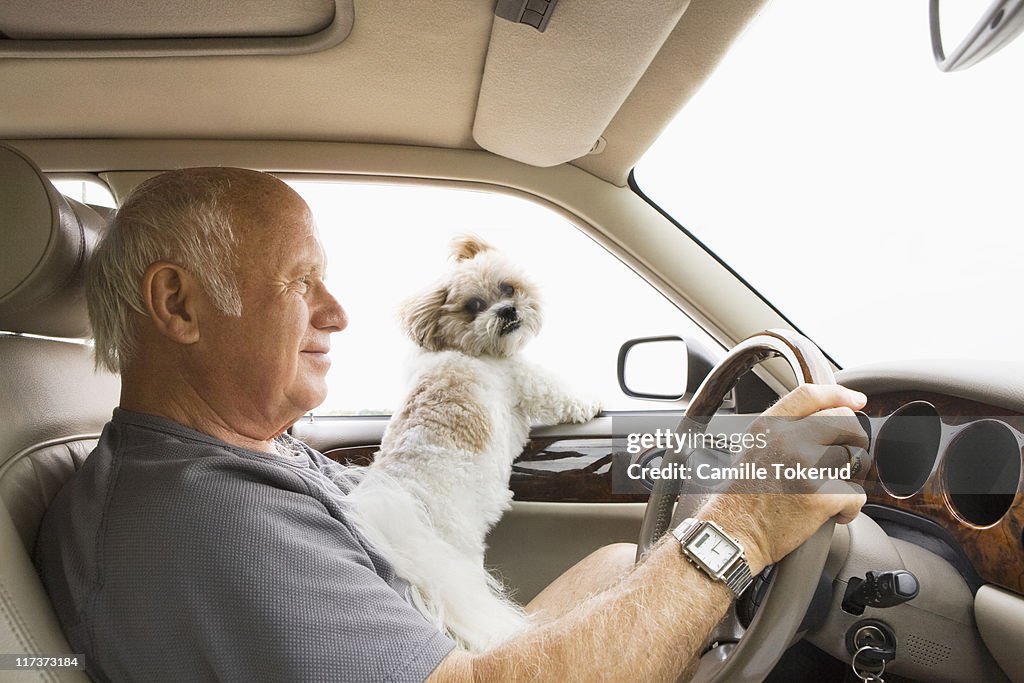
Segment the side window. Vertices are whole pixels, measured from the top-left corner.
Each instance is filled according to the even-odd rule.
[[[81,178],[51,177],[50,180],[58,191],[65,196],[86,204],[111,208],[116,208],[116,202],[108,187],[95,180]]]
[[[671,334],[697,339],[715,348],[706,333],[644,280],[560,214],[525,199],[503,194],[419,185],[364,184],[290,180],[290,184],[306,199],[314,213],[328,258],[327,285],[349,313],[349,328],[333,336],[328,398],[314,413],[318,415],[389,415],[398,407],[406,391],[405,370],[415,348],[397,324],[400,303],[430,286],[447,266],[449,241],[459,233],[476,234],[518,262],[539,287],[543,303],[544,327],[524,351],[530,358],[551,369],[582,392],[600,397],[605,410],[667,409],[667,404],[630,398],[621,392],[616,377],[617,352],[622,343],[632,337]]]

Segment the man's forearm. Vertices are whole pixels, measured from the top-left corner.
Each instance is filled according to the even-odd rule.
[[[732,600],[732,592],[721,582],[713,581],[686,561],[673,537],[663,538],[643,563],[613,586],[552,621],[534,627],[489,652],[474,656],[462,652],[445,660],[434,676],[439,681],[494,681],[501,680],[530,681],[611,679],[616,680],[674,681],[696,659],[709,633],[724,615]],[[728,529],[737,527],[734,521],[710,515]],[[760,560],[751,557],[754,571],[760,571]]]
[[[729,589],[721,583],[713,582],[687,563],[674,540],[670,538],[659,544],[643,564],[610,589],[584,602],[560,618],[530,631],[473,660],[475,680],[568,680],[627,679],[651,681],[673,681],[699,652],[707,635],[723,616],[731,600]]]

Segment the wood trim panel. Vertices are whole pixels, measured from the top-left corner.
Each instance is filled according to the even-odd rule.
[[[1018,593],[1024,593],[1024,545],[1021,540],[1024,529],[1024,500],[1020,481],[1016,495],[1008,512],[994,524],[981,529],[962,521],[950,507],[941,476],[942,463],[952,439],[944,438],[940,444],[935,466],[920,491],[905,498],[897,498],[889,494],[879,483],[876,466],[869,471],[865,484],[869,503],[900,509],[935,522],[947,530],[960,544],[962,550],[982,579]],[[1020,440],[1024,435],[1024,414],[970,400],[924,392],[899,392],[871,396],[864,411],[872,418],[888,417],[899,408],[913,401],[926,401],[936,408],[944,427],[964,427],[985,418],[993,418],[1007,425]],[[874,453],[878,431],[877,424],[871,447]]]
[[[647,493],[613,493],[611,465],[614,453],[611,439],[577,438],[530,439],[521,457],[514,462],[511,484],[515,500],[537,502],[648,502]]]
[[[516,501],[541,502],[647,502],[647,494],[613,494],[611,464],[613,455],[612,440],[587,437],[530,439],[521,456],[514,462],[510,485]],[[344,464],[368,465],[379,446],[361,446],[329,450],[324,455]]]
[[[365,466],[370,464],[373,460],[373,456],[379,449],[379,445],[371,445],[369,446],[360,446],[332,449],[324,452],[323,455],[343,465],[360,466]]]

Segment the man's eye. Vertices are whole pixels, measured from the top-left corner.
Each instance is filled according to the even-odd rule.
[[[502,296],[507,297],[512,297],[515,293],[515,288],[511,284],[507,283],[502,283],[499,288]]]
[[[476,315],[486,308],[486,302],[480,298],[476,297],[470,299],[465,303],[464,308],[469,313]]]

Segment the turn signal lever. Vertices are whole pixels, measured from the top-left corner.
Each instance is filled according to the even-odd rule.
[[[842,604],[842,609],[851,614],[862,615],[865,607],[885,608],[904,603],[916,597],[919,592],[919,583],[914,574],[906,570],[891,570],[882,572],[868,571],[864,579],[856,577],[851,578],[847,587]]]

